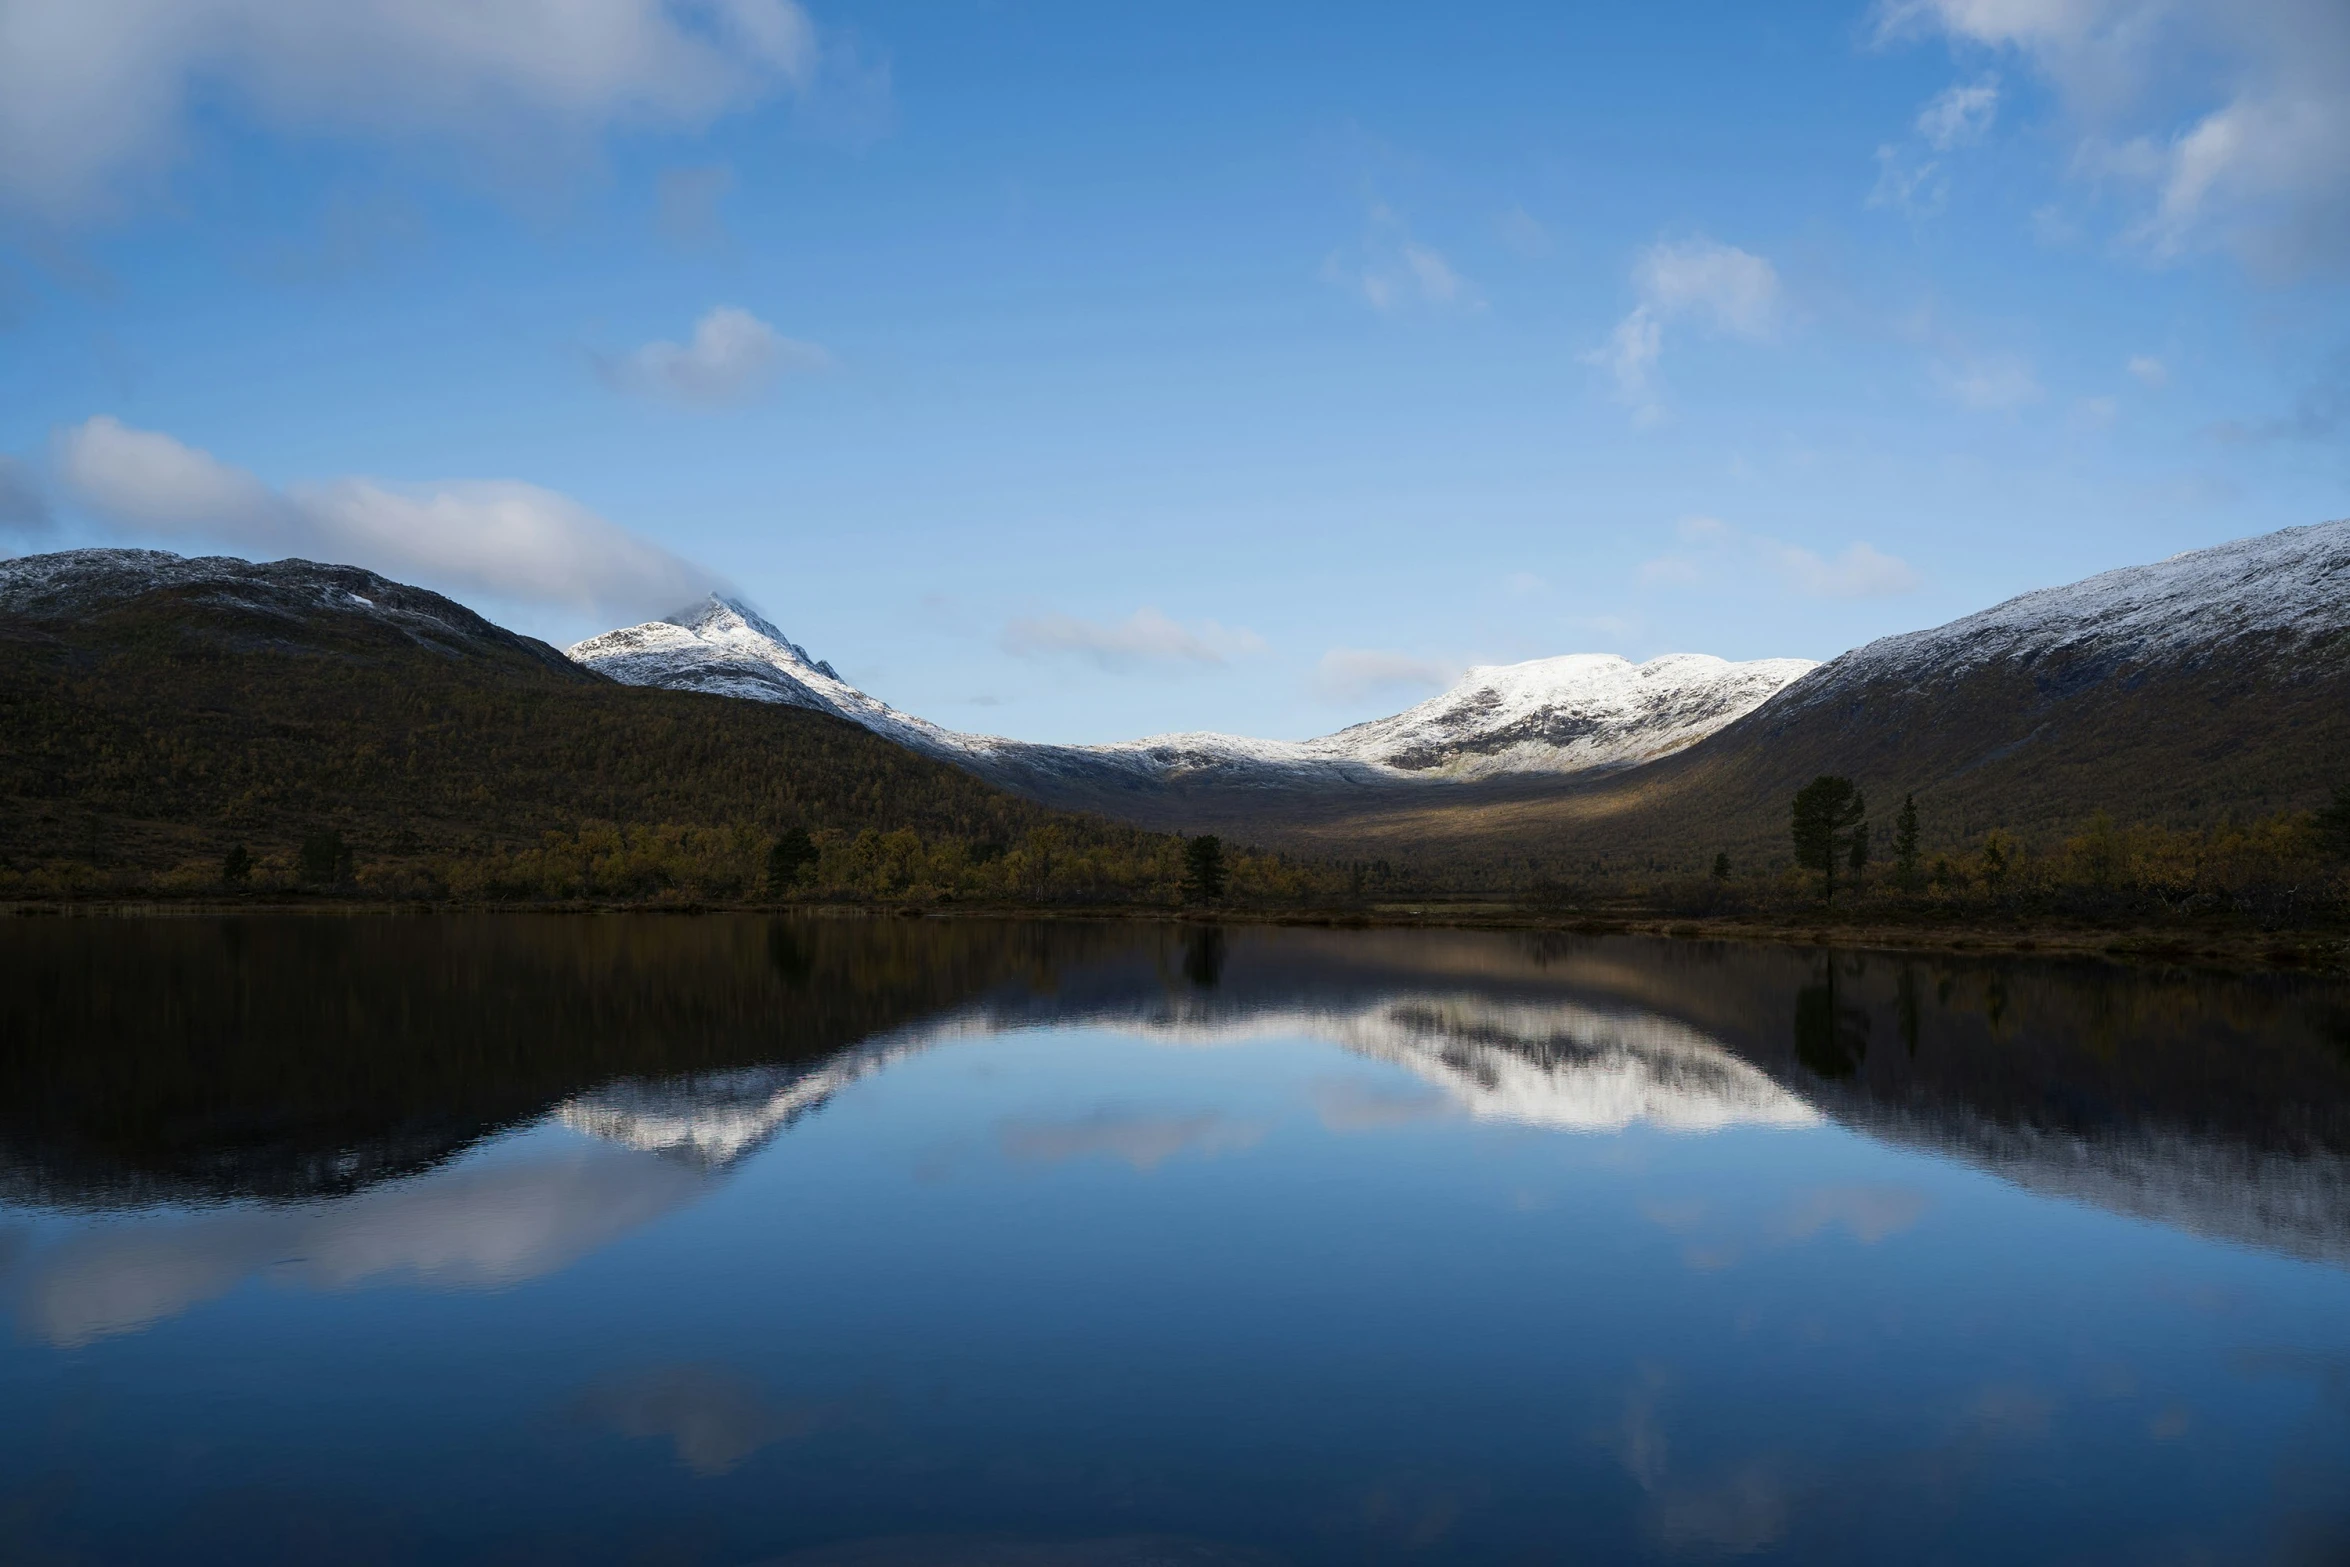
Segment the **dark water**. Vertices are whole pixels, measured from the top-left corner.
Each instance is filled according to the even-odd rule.
[[[1124,1564],[1696,1560],[2043,1562],[2350,1562],[2350,992],[2325,982],[1599,938],[968,923],[490,917],[5,922],[0,939],[0,1561]]]

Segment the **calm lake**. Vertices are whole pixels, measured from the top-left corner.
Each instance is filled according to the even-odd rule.
[[[1811,1562],[2335,1562],[2350,1560],[2350,987],[2315,979],[1557,935],[730,917],[385,916],[0,922],[0,1560],[90,1563],[1176,1564],[1760,1559]]]

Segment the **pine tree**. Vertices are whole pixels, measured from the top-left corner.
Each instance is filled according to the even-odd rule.
[[[1921,830],[1914,795],[1905,794],[1895,825],[1894,854],[1898,882],[1904,890],[1914,891],[1918,884]]]
[[[1797,864],[1822,873],[1824,899],[1832,903],[1839,860],[1867,864],[1865,798],[1849,778],[1823,774],[1795,794],[1791,814],[1791,833]]]
[[[252,868],[252,858],[243,843],[235,843],[227,850],[223,857],[221,865],[221,880],[232,886],[242,886],[249,876]]]
[[[1222,896],[1225,888],[1226,872],[1219,838],[1213,835],[1201,835],[1187,840],[1184,851],[1183,897],[1190,902],[1212,901]]]
[[[766,889],[769,899],[780,899],[789,893],[803,867],[814,864],[819,858],[818,851],[804,828],[795,827],[785,831],[769,849],[766,870]]]
[[[1731,862],[1726,850],[1717,853],[1712,866],[1711,875],[1715,881],[1727,881],[1731,874]]]

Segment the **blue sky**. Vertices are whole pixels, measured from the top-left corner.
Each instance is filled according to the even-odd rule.
[[[1299,737],[1407,705],[1466,665],[1577,651],[1821,656],[2089,572],[2350,511],[2350,11],[2332,0],[1985,0],[1773,6],[1132,6],[725,0],[91,0],[0,0],[0,537],[15,552],[101,542],[346,559],[435,587],[556,641],[649,616],[721,578],[876,695],[951,725],[1061,741],[1200,727]]]

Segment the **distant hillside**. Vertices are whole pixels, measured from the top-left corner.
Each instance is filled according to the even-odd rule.
[[[442,597],[356,569],[294,561],[187,560],[153,551],[86,550],[0,562],[0,873],[57,862],[151,868],[218,859],[231,842],[284,854],[317,829],[338,831],[360,857],[410,858],[528,845],[588,821],[851,833],[870,828],[1001,847],[1050,824],[1074,842],[1140,844],[1133,830],[1048,811],[824,713],[619,685]]]
[[[1544,789],[1489,790],[1449,805],[1266,820],[1256,830],[1285,842],[1397,854],[1506,883],[1546,872],[1647,868],[1695,871],[1723,847],[1747,865],[1785,857],[1788,801],[1818,773],[1850,774],[1863,786],[1882,834],[1903,792],[1916,793],[1929,846],[1957,846],[1996,826],[2031,836],[2076,831],[2101,810],[2122,821],[2185,827],[2314,807],[2350,778],[2350,521],[2265,535],[2025,595],[1937,629],[1883,639],[1829,662],[1694,747],[1636,770]]]

